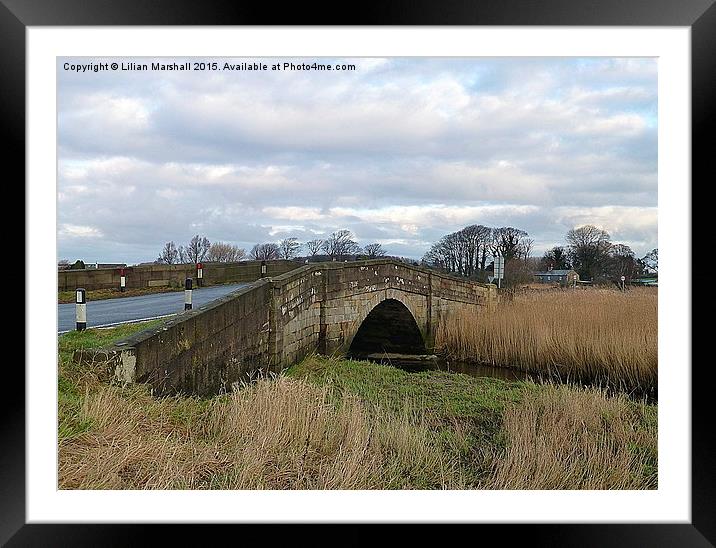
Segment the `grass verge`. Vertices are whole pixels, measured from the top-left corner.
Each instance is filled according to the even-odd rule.
[[[86,300],[91,301],[120,298],[153,294],[183,291],[183,287],[160,286],[156,287],[136,288],[127,289],[123,292],[117,288],[109,289],[90,290],[86,291]],[[76,293],[73,289],[73,291],[58,291],[58,304],[75,303]]]

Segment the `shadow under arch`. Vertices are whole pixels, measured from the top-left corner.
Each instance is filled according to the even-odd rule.
[[[409,309],[402,303],[395,299],[386,299],[374,307],[361,324],[352,341],[348,352],[349,356],[359,357],[374,353],[426,354],[425,342],[415,319]]]

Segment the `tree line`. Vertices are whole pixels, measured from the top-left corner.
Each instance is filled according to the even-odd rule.
[[[593,225],[586,225],[569,230],[566,236],[566,246],[556,246],[548,250],[541,259],[540,265],[543,270],[560,269],[574,269],[582,279],[596,282],[620,279],[622,275],[627,280],[650,274],[658,274],[658,248],[653,249],[638,259],[630,246],[622,243],[613,243],[608,232]]]
[[[207,262],[235,262],[245,260],[274,260],[283,259],[290,260],[299,257],[301,250],[305,250],[307,258],[325,257],[331,260],[343,260],[357,256],[368,258],[375,258],[385,256],[386,252],[380,243],[371,243],[361,247],[350,230],[343,229],[334,232],[324,239],[314,239],[303,243],[293,236],[274,242],[256,243],[249,252],[233,244],[222,242],[211,242],[204,236],[196,235],[185,245],[177,245],[172,241],[165,243],[159,256],[155,262],[165,264],[177,264]]]
[[[526,231],[513,227],[491,227],[473,224],[441,237],[422,257],[422,264],[462,276],[486,282],[492,273],[492,257],[499,255],[505,258],[505,282],[509,284],[523,283],[531,280],[535,270],[575,269],[582,280],[599,281],[618,280],[622,275],[628,280],[658,271],[658,249],[654,249],[639,259],[627,244],[613,243],[608,232],[593,225],[579,226],[566,232],[565,245],[552,246],[539,260],[531,257],[534,241]],[[380,243],[371,243],[361,247],[350,230],[343,229],[334,232],[324,239],[315,239],[303,242],[294,237],[285,238],[277,242],[256,243],[249,251],[227,242],[211,242],[205,237],[196,234],[186,245],[177,245],[172,241],[165,244],[156,262],[167,264],[210,262],[235,262],[245,260],[261,260],[296,259],[304,250],[307,260],[343,260],[355,258],[375,258],[387,255]]]
[[[629,280],[646,274],[658,272],[658,249],[654,249],[641,258],[637,258],[632,249],[626,244],[612,242],[608,232],[593,225],[587,225],[570,229],[566,235],[566,244],[550,248],[538,261],[530,257],[535,242],[526,231],[513,227],[490,227],[482,225],[470,225],[446,235],[432,245],[422,258],[423,264],[466,277],[487,281],[492,273],[493,257],[499,255],[505,258],[505,281],[509,284],[529,282],[536,270],[550,270],[573,269],[579,274],[580,279],[598,282],[602,281],[617,280],[622,276]]]
[[[499,227],[495,228],[482,225],[469,225],[457,231],[444,236],[437,242],[432,245],[422,258],[423,264],[434,267],[463,276],[485,281],[488,276],[488,268],[492,263],[492,257],[500,255],[505,258],[505,269],[507,274],[509,263],[513,272],[516,273],[516,263],[528,259],[532,250],[534,242],[526,231],[512,227]]]

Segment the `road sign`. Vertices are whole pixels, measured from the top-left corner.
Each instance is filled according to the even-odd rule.
[[[622,275],[620,279],[621,279],[622,282],[626,280],[624,279],[626,279],[624,275]]]
[[[493,257],[493,275],[497,282],[498,288],[501,288],[501,281],[504,277],[504,257],[499,255]]]
[[[493,263],[494,277],[498,279],[504,279],[504,264],[505,264],[503,256],[494,256],[493,259]]]

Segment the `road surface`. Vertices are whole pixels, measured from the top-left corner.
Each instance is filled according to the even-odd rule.
[[[95,327],[148,319],[175,314],[184,310],[184,291],[162,293],[122,298],[108,299],[87,302],[87,327]],[[241,283],[240,284],[220,285],[200,288],[193,291],[192,298],[193,307],[197,308],[249,284]],[[74,330],[76,320],[74,303],[58,304],[58,333]]]

